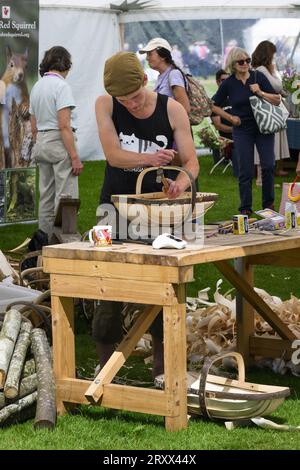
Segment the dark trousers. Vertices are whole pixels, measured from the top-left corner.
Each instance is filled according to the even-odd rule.
[[[94,313],[92,325],[92,336],[95,341],[106,344],[119,343],[122,339],[123,335],[122,326],[123,321],[122,314],[123,304],[122,302],[106,301],[102,300],[98,305]],[[149,329],[150,333],[156,338],[162,341],[163,339],[163,316],[161,311],[153,322]]]
[[[262,208],[270,207],[274,202],[274,170],[275,166],[274,143],[274,134],[261,134],[258,129],[255,122],[255,124],[242,125],[241,127],[235,127],[233,131],[233,135],[238,162],[239,172],[240,211],[245,210],[252,211],[252,181],[255,169],[254,162],[254,143],[256,146],[259,154],[262,171]]]

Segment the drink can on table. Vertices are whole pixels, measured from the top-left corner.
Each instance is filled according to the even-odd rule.
[[[241,214],[237,215],[234,215],[233,218],[233,233],[236,235],[242,235],[248,233],[248,226],[249,228],[248,220],[248,216],[246,215]]]

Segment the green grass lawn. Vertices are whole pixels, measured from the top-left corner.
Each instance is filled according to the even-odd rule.
[[[0,449],[103,449],[107,450],[122,449],[187,449],[300,449],[300,441],[297,433],[285,433],[252,428],[245,428],[227,432],[222,422],[206,422],[199,420],[191,421],[187,430],[166,434],[162,417],[126,412],[120,412],[95,407],[83,406],[78,408],[76,413],[58,418],[57,426],[53,432],[43,431],[33,431],[33,420],[1,430]],[[205,222],[228,219],[238,211],[238,193],[237,182],[231,175],[230,168],[224,175],[219,168],[210,177],[209,172],[212,165],[212,157],[208,156],[200,158],[200,191],[213,191],[219,193],[219,200],[207,214]],[[80,179],[80,190],[81,204],[78,223],[80,232],[84,232],[93,226],[96,220],[95,213],[98,203],[100,187],[103,179],[104,162],[88,162]],[[250,370],[247,375],[248,380],[269,384],[291,386],[292,396],[284,402],[272,416],[278,423],[300,424],[300,379],[290,376],[281,377],[268,371]],[[271,294],[287,299],[292,293],[299,297],[299,270],[268,267],[255,268],[255,285],[265,289]],[[77,362],[79,373],[90,376],[96,362],[94,346],[90,338],[86,324],[78,313],[76,343]],[[20,225],[0,227],[0,248],[4,250],[14,247],[32,234],[37,225]],[[213,293],[216,282],[221,276],[213,266],[202,265],[195,269],[195,282],[189,285],[188,295],[196,295],[201,288],[210,287]],[[130,358],[122,370],[122,375],[129,378],[150,381],[149,368],[144,365],[141,358]],[[254,209],[261,209],[261,191],[253,183]],[[280,206],[281,188],[276,186],[276,209]],[[226,281],[223,287],[223,291],[230,287]],[[284,180],[277,178],[275,183],[279,185]],[[293,180],[292,173],[289,180]]]

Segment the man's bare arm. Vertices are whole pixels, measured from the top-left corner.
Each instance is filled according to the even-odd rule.
[[[139,153],[125,150],[121,148],[119,140],[112,118],[112,110],[113,104],[111,96],[101,96],[96,101],[95,107],[99,136],[105,156],[111,166],[119,168],[130,168],[152,166],[163,166],[170,163],[174,156],[174,151],[170,149],[162,149],[155,153]]]

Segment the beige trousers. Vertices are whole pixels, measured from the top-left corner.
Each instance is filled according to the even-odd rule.
[[[68,195],[74,198],[78,198],[78,177],[72,175],[72,170],[71,159],[62,141],[60,131],[55,130],[44,132],[38,132],[36,143],[33,149],[32,156],[38,165],[39,169],[39,190],[40,194],[39,207],[39,228],[48,234],[49,239],[51,237],[56,209],[60,198]]]

